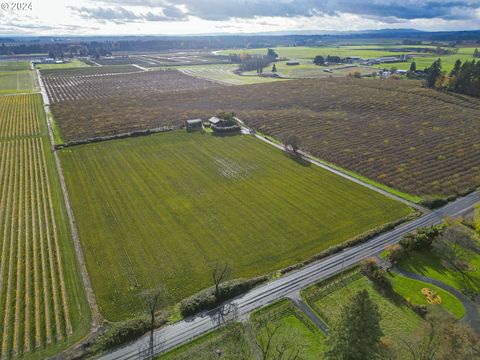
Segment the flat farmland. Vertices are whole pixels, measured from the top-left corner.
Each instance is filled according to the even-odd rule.
[[[29,70],[13,71],[0,71],[0,94],[19,93],[25,93],[34,91],[38,91],[38,85],[36,77],[34,72]]]
[[[185,90],[203,89],[221,85],[209,81],[189,76],[175,70],[156,70],[158,71],[141,72],[137,72],[125,74],[116,74],[89,76],[46,76],[44,80],[49,98],[51,103],[73,100],[82,100],[103,98],[107,100],[113,97],[123,97],[145,95],[153,95],[166,92],[175,92]]]
[[[41,70],[42,77],[46,78],[49,77],[58,77],[63,76],[67,77],[74,76],[95,76],[93,75],[101,76],[107,74],[115,74],[137,72],[141,72],[142,70],[134,66],[130,65],[106,66],[89,66],[85,65],[85,67],[58,68],[48,68],[44,70]]]
[[[480,99],[421,88],[420,82],[408,81],[353,79],[322,79],[318,80],[294,80],[244,86],[231,86],[195,91],[124,97],[65,102],[51,106],[65,140],[72,140],[168,125],[181,125],[186,119],[198,117],[207,118],[222,110],[234,112],[249,125],[262,132],[280,139],[284,133],[296,132],[302,139],[302,147],[320,158],[407,193],[423,196],[428,195],[446,196],[462,193],[480,185]]]
[[[31,358],[43,358],[70,345],[84,335],[89,327],[89,310],[82,283],[78,275],[76,259],[69,233],[55,167],[46,135],[46,125],[39,95],[0,96],[0,191],[0,324],[0,359],[9,359],[14,357]]]
[[[137,295],[141,290],[164,283],[177,301],[211,285],[209,264],[219,258],[231,263],[236,278],[255,276],[290,265],[375,227],[407,215],[411,210],[406,206],[319,168],[298,163],[282,152],[250,136],[218,137],[209,134],[174,132],[77,146],[60,150],[62,160],[89,272],[102,314],[109,320],[122,320],[140,312],[140,306]]]

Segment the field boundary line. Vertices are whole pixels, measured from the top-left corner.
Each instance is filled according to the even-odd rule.
[[[432,211],[424,207],[378,187],[363,181],[348,174],[344,172],[334,168],[316,159],[310,154],[303,151],[299,151],[301,159],[344,178],[358,184],[368,188],[384,195],[398,201],[403,203],[411,207],[424,213],[429,213]],[[285,145],[281,144],[277,144],[272,141],[264,136],[260,135],[253,131],[253,136],[258,139],[284,152],[287,152]],[[242,127],[248,131],[253,130],[245,125],[245,123],[239,119],[238,119],[241,123]]]
[[[91,326],[90,333],[95,332],[102,320],[95,297],[86,265],[82,247],[80,240],[77,226],[65,180],[63,170],[60,159],[56,151],[52,151],[54,157],[58,178],[63,196],[65,206],[69,223],[70,231],[82,280],[91,312]],[[37,70],[38,79],[42,92],[42,98],[44,101],[43,108],[51,146],[53,150],[55,146],[53,130],[51,122],[51,116],[49,106],[49,100],[39,71]]]

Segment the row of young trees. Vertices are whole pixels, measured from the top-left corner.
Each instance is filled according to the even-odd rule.
[[[439,58],[428,68],[425,71],[426,76],[425,85],[430,88],[441,90],[445,90],[464,94],[477,97],[480,97],[480,61],[473,60],[471,61],[467,60],[462,63],[462,61],[458,59],[450,73],[443,71],[441,59]]]

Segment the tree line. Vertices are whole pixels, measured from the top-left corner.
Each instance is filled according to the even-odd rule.
[[[467,60],[463,62],[458,59],[450,73],[442,70],[442,63],[439,57],[431,66],[425,70],[426,77],[425,82],[426,87],[435,89],[455,92],[477,97],[480,97],[480,60]],[[478,50],[476,50],[477,54],[478,57]]]

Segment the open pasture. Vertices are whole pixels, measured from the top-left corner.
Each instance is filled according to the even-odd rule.
[[[7,71],[12,71],[29,70],[30,66],[29,62],[25,61],[0,61],[0,72]]]
[[[73,76],[69,77],[61,76],[48,76],[44,80],[49,98],[52,103],[73,100],[98,99],[100,98],[109,99],[113,97],[123,97],[145,95],[152,95],[167,92],[174,92],[186,90],[202,89],[220,85],[209,81],[189,76],[175,70],[159,70],[155,71],[123,74],[115,74],[100,76]]]
[[[480,100],[465,96],[439,92],[423,88],[415,81],[348,79],[324,79],[320,80],[293,80],[246,86],[233,86],[150,96],[138,96],[65,102],[52,107],[64,139],[71,140],[174,124],[181,125],[186,119],[198,117],[208,118],[220,110],[235,111],[240,118],[256,129],[278,138],[286,133],[295,132],[302,138],[302,147],[320,158],[407,193],[419,195],[451,195],[464,192],[480,185],[480,121],[478,117]]]
[[[209,264],[217,259],[229,262],[234,270],[234,277],[250,277],[283,268],[380,225],[408,215],[411,210],[406,206],[319,168],[299,163],[284,153],[250,136],[218,137],[208,134],[175,131],[155,135],[82,145],[64,149],[60,153],[86,259],[89,272],[102,314],[109,320],[125,319],[141,311],[137,294],[143,290],[163,283],[177,301],[211,285]]]
[[[35,72],[29,70],[11,71],[0,71],[0,95],[4,94],[15,93],[25,93],[34,91],[38,91],[38,85],[36,77]]]
[[[0,96],[1,109],[0,119],[0,271],[0,355],[2,360],[20,356],[27,358],[43,358],[54,349],[59,350],[67,346],[84,334],[89,325],[89,311],[82,284],[77,273],[77,263],[70,240],[59,186],[47,138],[45,132],[46,128],[39,95]]]

